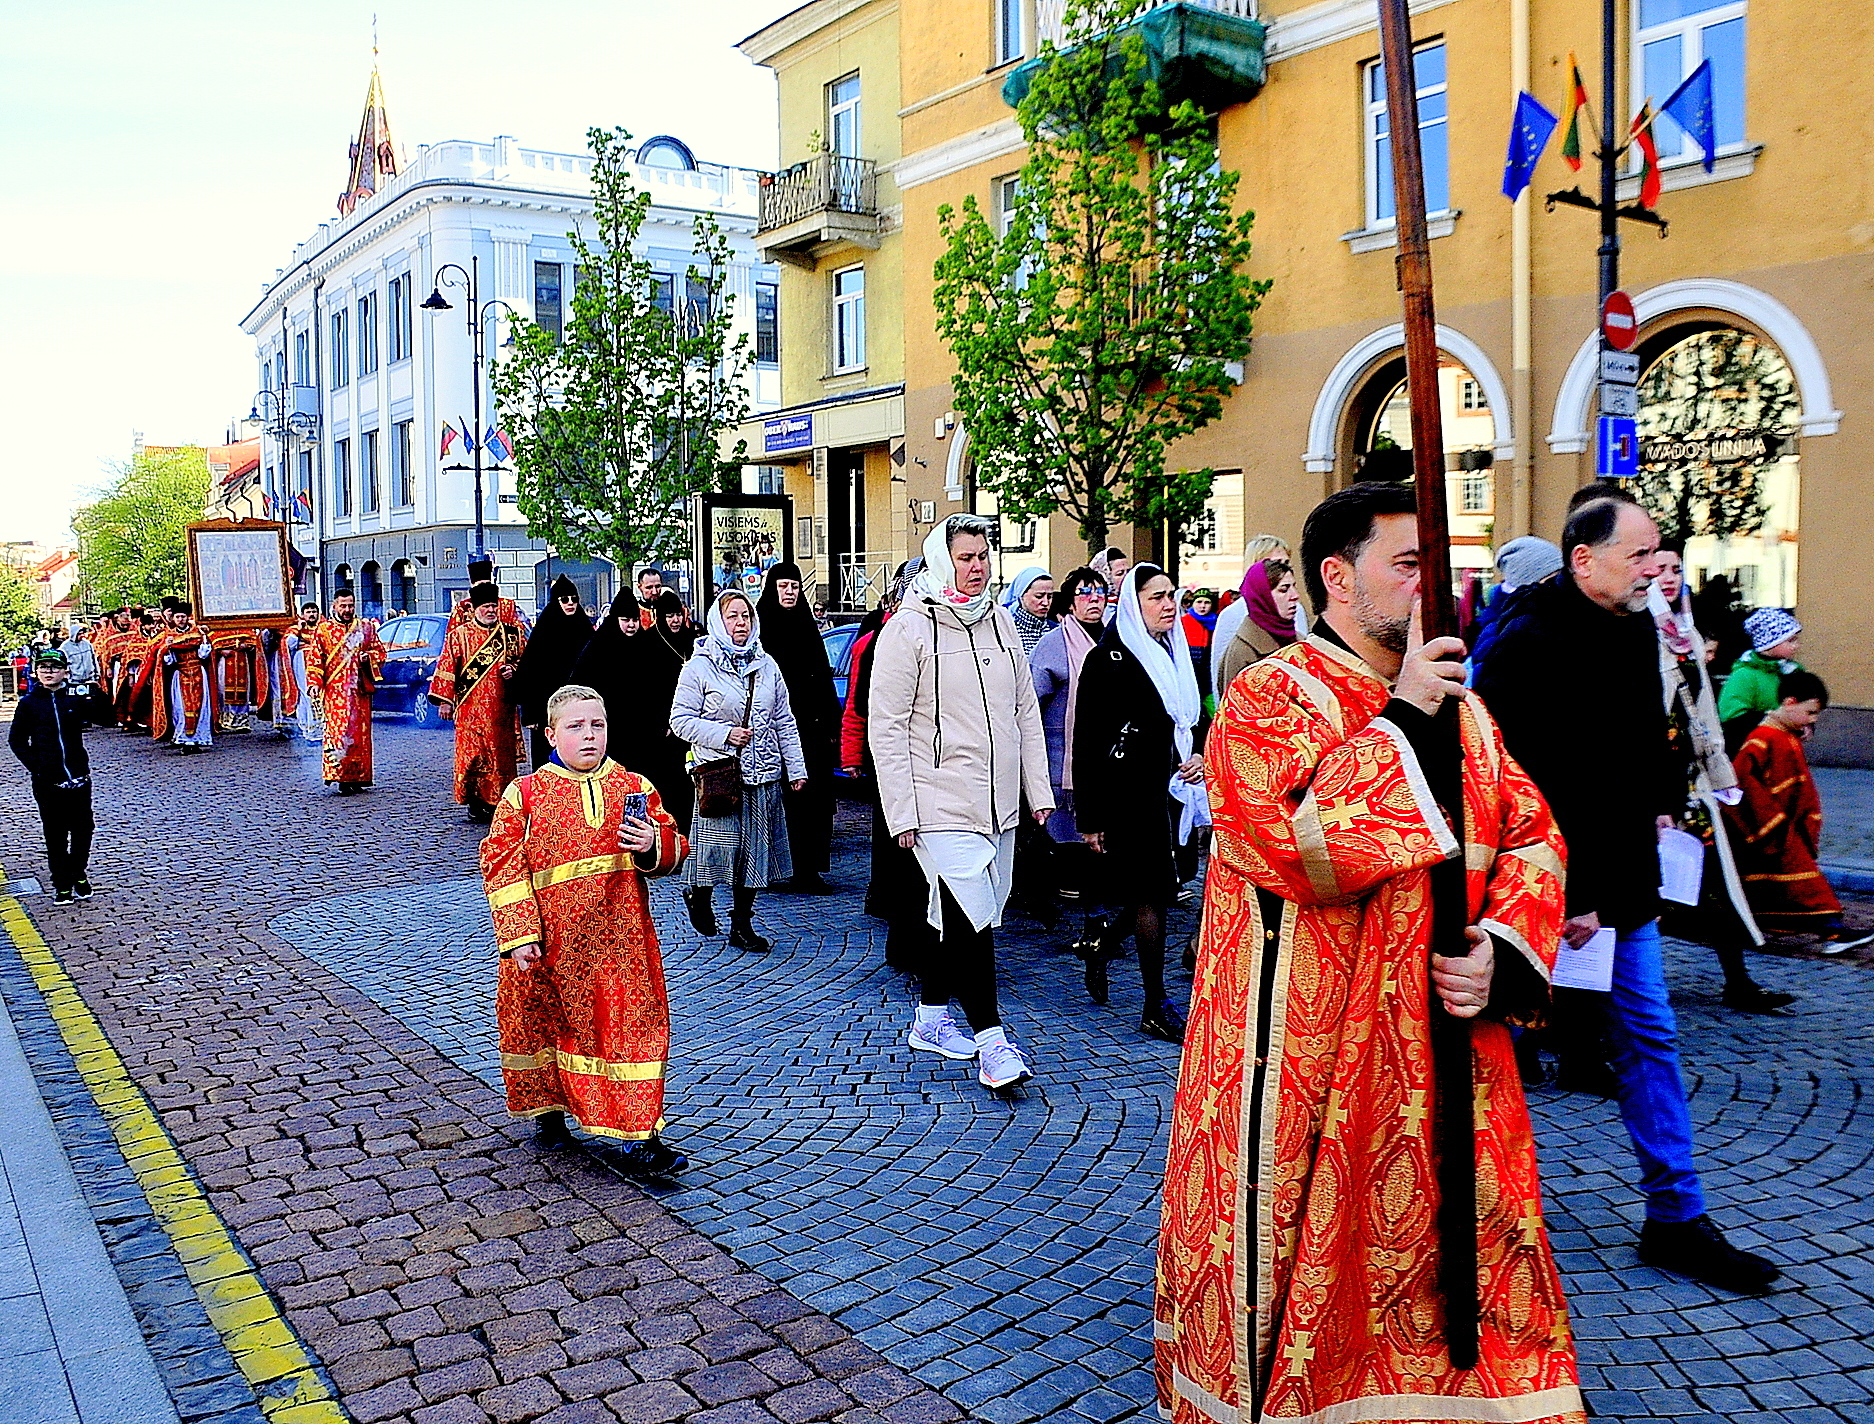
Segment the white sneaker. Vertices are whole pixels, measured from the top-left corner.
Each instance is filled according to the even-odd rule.
[[[1034,1076],[1023,1053],[1010,1041],[1000,1039],[979,1045],[979,1081],[986,1089],[999,1090],[1013,1086]]]
[[[1849,939],[1838,938],[1820,942],[1817,947],[1822,954],[1831,956],[1846,953],[1866,946],[1874,942],[1874,932]],[[1852,933],[1845,931],[1841,933]]]
[[[961,1032],[953,1017],[947,1013],[930,1022],[916,1021],[907,1035],[907,1041],[913,1048],[937,1053],[950,1059],[967,1060],[977,1057],[978,1046],[973,1038]]]

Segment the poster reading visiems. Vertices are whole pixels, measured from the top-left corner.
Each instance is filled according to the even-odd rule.
[[[702,496],[699,517],[699,567],[708,568],[711,597],[733,587],[758,597],[767,570],[779,562],[793,559],[791,500],[785,495],[722,494]]]

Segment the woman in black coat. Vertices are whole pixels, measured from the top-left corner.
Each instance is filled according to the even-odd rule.
[[[1100,857],[1092,874],[1105,902],[1121,907],[1104,937],[1086,952],[1086,985],[1096,1004],[1107,1002],[1107,964],[1128,934],[1136,939],[1144,991],[1143,1034],[1180,1043],[1185,1022],[1164,991],[1165,919],[1180,886],[1179,852],[1209,820],[1203,789],[1201,748],[1206,727],[1196,673],[1181,629],[1175,585],[1157,566],[1140,563],[1123,576],[1116,615],[1082,665],[1075,708],[1073,759],[1076,825],[1082,838]]]
[[[837,799],[835,781],[842,714],[824,642],[805,597],[800,568],[792,562],[781,562],[768,569],[756,611],[763,650],[779,664],[808,768],[808,783],[801,791],[786,790],[784,798],[793,870],[791,879],[776,888],[788,893],[825,894],[833,889],[823,878],[830,865],[830,850]]]
[[[574,680],[572,671],[594,632],[581,607],[577,588],[570,579],[561,574],[551,586],[549,602],[528,639],[517,667],[512,690],[531,738],[532,765],[536,770],[547,762],[551,752],[543,733],[547,700],[560,687]]]
[[[668,729],[675,684],[682,662],[652,629],[645,628],[642,607],[629,587],[620,591],[575,666],[572,682],[593,687],[607,705],[608,755],[625,768],[650,779],[680,827],[687,835],[695,792],[685,764],[686,746]]]

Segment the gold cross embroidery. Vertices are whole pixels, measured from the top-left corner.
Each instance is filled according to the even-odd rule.
[[[1397,987],[1393,965],[1388,964],[1383,967],[1382,974],[1382,980],[1379,990],[1379,994],[1382,1000],[1390,1000],[1396,992]]]
[[[1229,1226],[1220,1220],[1215,1227],[1207,1242],[1210,1249],[1210,1260],[1219,1262],[1225,1259],[1233,1242],[1233,1233]]]
[[[1407,1134],[1415,1138],[1421,1136],[1424,1119],[1429,1115],[1429,1110],[1425,1105],[1426,1092],[1422,1090],[1412,1090],[1409,1095],[1411,1100],[1409,1104],[1401,1105],[1396,1112],[1407,1120]]]
[[[1311,1348],[1312,1332],[1306,1331],[1296,1331],[1294,1343],[1284,1351],[1289,1363],[1288,1374],[1295,1375],[1303,1373],[1304,1366],[1315,1357],[1315,1351]]]
[[[1355,799],[1344,804],[1319,812],[1319,819],[1324,828],[1333,830],[1344,829],[1363,817],[1371,814],[1371,808],[1365,800]]]
[[[1541,1219],[1538,1213],[1538,1204],[1532,1200],[1524,1200],[1524,1215],[1518,1218],[1517,1226],[1522,1238],[1522,1244],[1529,1247],[1536,1246],[1539,1239]]]
[[[1338,1139],[1339,1129],[1348,1119],[1349,1114],[1340,1104],[1340,1096],[1337,1089],[1330,1096],[1328,1103],[1324,1112],[1323,1135],[1331,1139]]]
[[[1491,1085],[1486,1082],[1480,1082],[1475,1086],[1474,1109],[1477,1116],[1481,1118],[1488,1114],[1491,1104]]]

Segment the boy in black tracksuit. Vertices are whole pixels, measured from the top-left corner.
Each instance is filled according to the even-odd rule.
[[[84,713],[80,703],[63,690],[71,672],[65,653],[55,648],[40,650],[35,659],[36,686],[22,697],[14,716],[8,738],[10,748],[28,770],[42,818],[55,903],[66,904],[92,895],[86,872],[94,828],[88,757],[83,743]]]

